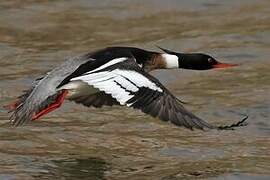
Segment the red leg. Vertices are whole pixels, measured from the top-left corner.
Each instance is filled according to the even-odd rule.
[[[60,107],[62,104],[66,95],[68,94],[68,90],[63,90],[60,95],[56,98],[55,102],[52,103],[47,107],[36,114],[35,113],[32,117],[32,121],[36,120],[37,119],[46,114],[47,114],[52,111]]]

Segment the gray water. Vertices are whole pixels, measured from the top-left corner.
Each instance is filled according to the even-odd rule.
[[[198,72],[181,70],[157,71],[153,73],[179,98],[191,104],[185,106],[194,113],[212,123],[221,125],[234,122],[242,118],[242,114],[249,114],[249,125],[234,131],[210,132],[191,131],[168,124],[131,109],[119,107],[108,107],[101,109],[88,108],[68,102],[60,109],[27,126],[14,128],[5,125],[8,121],[8,113],[0,108],[0,179],[118,179],[211,179],[216,180],[237,179],[270,179],[270,124],[269,119],[270,101],[270,0],[229,0],[225,1],[211,0],[188,0],[178,1],[148,0],[144,1],[118,0],[113,1],[61,0],[1,0],[0,5],[0,102],[1,106],[15,99],[22,91],[30,86],[32,81],[69,57],[108,46],[117,45],[129,45],[158,51],[155,44],[176,51],[209,53],[222,62],[237,63],[241,65],[228,69]]]

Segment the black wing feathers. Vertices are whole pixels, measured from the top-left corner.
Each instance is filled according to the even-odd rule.
[[[81,104],[88,107],[94,106],[92,107],[100,108],[105,105],[107,106],[120,105],[119,102],[118,102],[108,94],[106,94],[103,92],[99,92],[91,95],[87,95],[75,97],[73,99],[69,99],[79,104]]]

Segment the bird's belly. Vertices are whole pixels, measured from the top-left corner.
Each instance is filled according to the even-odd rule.
[[[80,81],[73,81],[61,87],[59,90],[63,90],[64,89],[68,90],[68,93],[65,98],[68,99],[72,99],[81,96],[89,95],[94,94],[98,92],[99,92],[99,90],[88,84],[84,82]]]

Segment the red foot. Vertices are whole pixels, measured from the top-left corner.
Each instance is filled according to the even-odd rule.
[[[46,114],[47,114],[52,111],[60,107],[62,104],[66,95],[68,94],[68,90],[62,90],[61,94],[58,95],[55,101],[55,102],[52,103],[47,107],[36,114],[35,113],[32,117],[32,121],[33,121],[37,119]]]
[[[3,106],[3,108],[5,108],[7,110],[11,111],[17,108],[17,107],[20,103],[19,99],[18,101],[13,102],[9,104]]]

